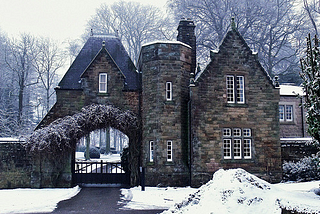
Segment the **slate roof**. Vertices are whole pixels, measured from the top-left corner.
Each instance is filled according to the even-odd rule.
[[[105,41],[105,47],[108,51],[119,68],[126,78],[127,88],[129,90],[138,90],[138,74],[134,65],[132,61],[126,51],[118,37],[112,36],[100,35],[96,35],[90,37],[87,41],[74,61],[58,85],[60,89],[81,89],[81,85],[80,81],[81,79],[81,75],[91,63],[94,58],[100,51],[102,47],[103,41]]]

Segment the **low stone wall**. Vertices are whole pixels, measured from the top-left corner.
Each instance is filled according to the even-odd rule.
[[[8,138],[0,138],[0,161],[1,159],[0,166],[0,189],[7,188],[23,188],[32,187],[30,182],[31,178],[32,164],[32,158],[27,153],[23,145],[24,141],[18,139]]]
[[[313,145],[308,145],[308,142],[310,142],[311,138],[281,138],[281,150],[282,162],[287,161],[297,161],[305,157],[310,156],[313,154],[316,154],[317,150],[316,147],[312,146]]]

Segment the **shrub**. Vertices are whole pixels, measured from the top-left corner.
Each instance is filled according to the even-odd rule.
[[[297,162],[293,162],[289,161],[290,162],[284,162],[283,167],[283,177],[284,181],[302,181],[319,180],[320,178],[320,167],[319,156],[314,155],[310,157],[305,157]]]
[[[101,147],[100,150],[100,154],[105,154],[106,152],[106,147]]]
[[[94,147],[90,147],[89,152],[89,157],[92,158],[100,158],[100,152],[98,148]],[[86,154],[86,149],[84,152],[84,157]]]
[[[80,146],[80,145],[76,147],[76,151],[79,152],[84,152],[86,150],[86,146]]]

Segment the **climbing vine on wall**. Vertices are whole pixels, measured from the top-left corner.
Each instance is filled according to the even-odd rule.
[[[80,112],[73,115],[58,119],[42,129],[37,130],[28,137],[26,145],[28,152],[40,154],[53,162],[56,167],[61,167],[61,164],[66,162],[66,159],[71,152],[73,152],[76,145],[80,138],[88,134],[92,131],[108,127],[112,127],[119,130],[127,135],[128,135],[130,141],[129,145],[130,161],[129,167],[131,171],[133,182],[137,182],[138,175],[136,171],[139,165],[139,156],[140,152],[139,137],[139,120],[131,111],[122,111],[119,109],[112,106],[104,105],[94,104],[84,107]]]

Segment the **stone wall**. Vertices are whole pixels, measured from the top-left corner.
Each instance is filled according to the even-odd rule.
[[[286,140],[282,139],[281,142],[281,148],[282,162],[287,161],[294,161],[292,162],[298,161],[303,158],[306,157],[310,156],[317,153],[318,151],[316,147],[309,144],[308,143],[311,138],[310,139],[306,138],[307,139],[288,139]]]
[[[274,87],[270,79],[261,66],[257,59],[257,56],[253,54],[240,35],[236,30],[232,30],[226,36],[222,44],[218,53],[211,53],[211,61],[196,82],[197,86],[192,88],[191,93],[192,107],[191,111],[192,143],[192,185],[198,186],[206,182],[212,178],[212,174],[217,170],[221,168],[227,169],[240,167],[269,181],[277,181],[281,180],[281,154],[279,136],[278,106],[279,100],[279,90]],[[223,138],[222,133],[224,128],[250,128],[252,133],[252,157],[249,159],[224,159],[223,154]],[[226,86],[226,75],[244,76],[245,81],[245,103],[227,103]]]
[[[23,141],[19,141],[18,139],[0,139],[0,161],[1,159],[0,166],[0,189],[5,188],[24,188],[31,187],[31,183],[32,159],[27,153],[23,145]]]
[[[143,135],[142,139],[143,145],[143,164],[146,168],[146,185],[184,186],[189,184],[189,171],[187,166],[188,152],[188,111],[187,107],[189,98],[189,92],[188,88],[191,59],[191,51],[190,47],[178,42],[174,43],[153,43],[142,48],[139,62],[141,66],[139,68],[142,73],[142,95],[143,99],[142,110]],[[172,155],[172,161],[167,161],[167,140],[172,141],[173,154]],[[172,82],[172,100],[166,100],[166,82]],[[154,157],[153,162],[150,161],[149,144],[150,140],[154,142]]]

